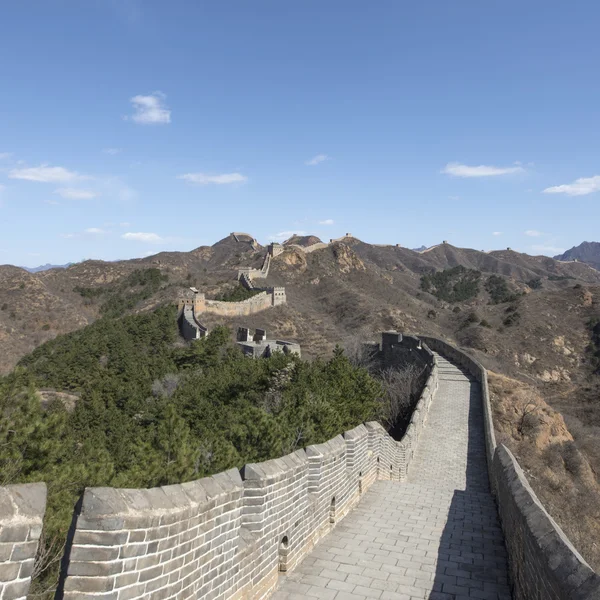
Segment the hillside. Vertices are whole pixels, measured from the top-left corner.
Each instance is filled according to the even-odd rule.
[[[0,267],[0,360],[6,373],[21,359],[21,368],[5,379],[7,386],[37,387],[37,397],[7,394],[8,403],[29,397],[22,419],[36,411],[44,423],[59,406],[60,428],[72,448],[70,428],[92,435],[85,464],[101,464],[97,472],[84,472],[77,481],[116,485],[148,485],[171,480],[162,469],[166,443],[159,429],[172,427],[163,413],[157,398],[182,398],[181,415],[205,426],[212,419],[219,438],[205,454],[226,464],[278,454],[300,428],[289,415],[304,419],[301,397],[290,397],[285,409],[267,428],[278,435],[266,436],[262,414],[252,412],[258,404],[270,415],[283,407],[272,368],[283,373],[284,363],[256,366],[221,350],[227,341],[218,325],[262,327],[273,337],[300,342],[304,358],[330,357],[336,343],[351,348],[387,329],[432,335],[456,342],[504,379],[491,379],[496,406],[508,419],[500,432],[519,453],[531,451],[525,463],[529,474],[540,479],[539,492],[555,510],[563,510],[562,497],[549,487],[554,480],[546,467],[554,463],[571,499],[595,491],[600,470],[600,406],[598,402],[600,353],[600,273],[584,263],[530,256],[509,250],[486,253],[442,243],[419,253],[399,246],[374,246],[349,236],[306,253],[300,243],[290,244],[272,260],[267,284],[286,286],[287,304],[246,317],[228,318],[205,314],[201,319],[216,335],[206,354],[185,343],[177,334],[172,304],[194,286],[211,298],[236,289],[238,266],[261,267],[266,250],[248,234],[232,234],[216,243],[187,252],[166,252],[142,259],[109,263],[90,261],[34,274],[9,266]],[[522,399],[513,391],[525,381],[535,398],[545,399],[544,414],[565,424],[565,438],[575,450],[558,439],[551,453],[531,452],[537,440],[522,437],[517,421]],[[197,475],[197,457],[187,453],[188,429],[181,429],[180,479]],[[600,560],[586,533],[571,530],[577,520],[570,514],[561,521],[592,562]],[[336,408],[310,404],[316,424],[326,413],[333,424],[357,382],[339,396]],[[206,399],[219,393],[228,416],[209,414],[212,400],[199,405],[196,393],[210,381]],[[586,469],[568,475],[569,461],[580,456]],[[114,430],[130,442],[128,446],[110,446]],[[144,480],[136,467],[143,457],[152,476]],[[223,364],[233,381],[231,386],[221,389]],[[318,381],[315,389],[302,388],[310,398],[323,386]],[[127,432],[123,411],[136,421]],[[305,369],[328,369],[318,359]],[[223,465],[210,463],[201,472],[219,470]],[[357,423],[363,418],[350,413],[343,418]],[[67,517],[56,515],[63,527]],[[323,430],[314,439],[327,439]],[[244,428],[254,418],[256,427]]]
[[[583,242],[583,243],[568,250],[561,255],[553,257],[557,260],[562,261],[574,261],[576,260],[587,264],[600,271],[600,242]]]
[[[313,356],[357,334],[364,335],[390,328],[439,334],[474,346],[494,359],[510,361],[511,370],[518,368],[514,356],[524,353],[532,342],[531,331],[541,324],[535,306],[545,303],[561,315],[563,302],[578,307],[585,287],[594,298],[594,287],[600,285],[600,273],[581,263],[569,263],[507,251],[485,253],[444,244],[419,252],[396,246],[374,246],[350,237],[308,254],[294,245],[274,260],[268,283],[286,285],[289,305],[245,319],[250,325],[258,324],[278,335],[298,339]],[[212,297],[235,285],[237,266],[260,267],[266,250],[248,235],[228,236],[211,246],[202,246],[190,252],[165,252],[142,259],[115,262],[87,261],[62,269],[53,269],[34,274],[13,266],[0,266],[0,373],[9,371],[20,358],[43,342],[60,334],[75,330],[97,319],[108,296],[119,295],[125,313],[146,311],[166,302],[173,302],[193,284]],[[504,277],[513,291],[526,294],[520,300],[521,328],[508,336],[496,332],[504,319],[501,306],[488,306],[488,293],[483,289],[477,297],[452,307],[420,289],[421,275],[457,266],[480,271],[483,277],[497,275]],[[575,313],[569,314],[549,324],[556,329],[554,337],[565,335],[580,342],[585,333]],[[129,284],[128,279],[134,272],[157,268],[166,280],[140,297],[138,283]],[[475,310],[497,329],[462,328],[466,312]],[[298,245],[313,244],[319,238],[308,236],[293,242]],[[528,286],[538,281],[541,288],[533,290]],[[543,368],[553,371],[557,365],[549,364]],[[572,288],[578,284],[583,288],[576,292]]]

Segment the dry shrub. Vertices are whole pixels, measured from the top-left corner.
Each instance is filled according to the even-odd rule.
[[[537,390],[520,382],[490,373],[489,379],[495,427],[499,441],[507,445],[517,458],[535,492],[544,506],[564,531],[576,548],[595,570],[600,571],[600,487],[588,458],[595,451],[591,446],[600,445],[597,438],[585,435],[585,426],[580,425],[574,440],[561,415],[546,404]],[[589,448],[579,446],[578,439],[583,439]]]
[[[383,370],[380,375],[383,391],[381,417],[387,429],[397,437],[403,433],[407,426],[418,398],[422,385],[423,367],[414,363],[409,363],[400,367],[391,367]]]

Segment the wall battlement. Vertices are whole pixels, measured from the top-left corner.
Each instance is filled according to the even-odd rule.
[[[192,482],[149,489],[87,488],[74,519],[63,567],[59,600],[209,598],[213,600],[264,600],[275,587],[281,572],[290,571],[353,508],[376,479],[403,481],[410,466],[414,449],[427,420],[428,410],[438,388],[438,364],[433,349],[469,373],[481,384],[488,469],[506,539],[515,600],[600,600],[600,577],[588,566],[540,503],[514,457],[503,445],[496,445],[485,369],[471,357],[444,341],[429,337],[416,338],[386,331],[378,350],[385,361],[405,360],[407,355],[417,358],[428,369],[427,380],[402,441],[393,440],[378,422],[365,423],[322,444],[314,445],[279,458],[234,469]],[[0,487],[0,594],[0,598],[23,598],[27,592],[45,508],[45,484]]]
[[[235,469],[193,482],[144,490],[88,488],[85,492],[68,557],[64,591],[64,599],[79,600],[84,593],[86,598],[232,598],[263,599],[275,588],[280,573],[290,571],[358,502],[365,491],[378,479],[401,480],[407,455],[400,443],[393,440],[378,422],[361,425],[330,440],[273,460],[245,465],[239,472]],[[432,386],[436,375],[432,372],[429,379]]]
[[[46,502],[46,485],[42,483],[34,483],[0,487],[0,599],[24,599],[27,595],[29,589],[34,568],[34,563],[42,530],[43,517],[45,512]]]
[[[195,481],[149,489],[86,488],[73,523],[72,533],[66,553],[58,598],[72,600],[161,598],[264,599],[275,588],[280,573],[290,571],[354,506],[377,479],[400,480],[409,459],[402,445],[391,438],[379,423],[373,422],[360,425],[330,440],[273,460],[246,465],[239,471],[234,469]],[[432,390],[437,384],[437,368],[434,362],[427,382]],[[38,507],[37,516],[40,524],[44,509]],[[23,530],[20,534],[24,539],[30,534]]]
[[[487,462],[491,488],[495,496],[507,548],[514,600],[600,600],[600,575],[594,572],[573,546],[568,538],[548,513],[529,484],[518,462],[505,445],[496,443],[486,370],[480,363],[449,343],[432,337],[420,336],[421,340],[431,349],[438,352],[470,373],[481,385]]]

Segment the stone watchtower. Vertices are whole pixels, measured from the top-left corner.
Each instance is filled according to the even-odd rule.
[[[286,298],[285,287],[274,287],[272,290],[272,305],[275,306],[286,304]]]
[[[206,310],[206,301],[205,294],[200,292],[194,288],[191,288],[194,294],[193,299],[193,307],[195,315],[202,313]]]
[[[284,252],[285,247],[281,244],[276,242],[274,242],[268,245],[268,252],[271,257],[275,257]]]

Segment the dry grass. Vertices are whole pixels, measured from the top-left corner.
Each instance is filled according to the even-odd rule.
[[[580,445],[580,439],[584,439],[587,445],[594,445],[594,453],[599,450],[600,441],[597,437],[594,444],[589,436],[573,436],[560,413],[556,412],[545,402],[536,389],[523,383],[491,372],[489,380],[494,419],[498,440],[508,446],[515,455],[527,475],[531,485],[545,507],[565,532],[577,549],[596,571],[600,571],[600,487],[594,465],[590,459],[598,454],[589,453],[590,448]]]

